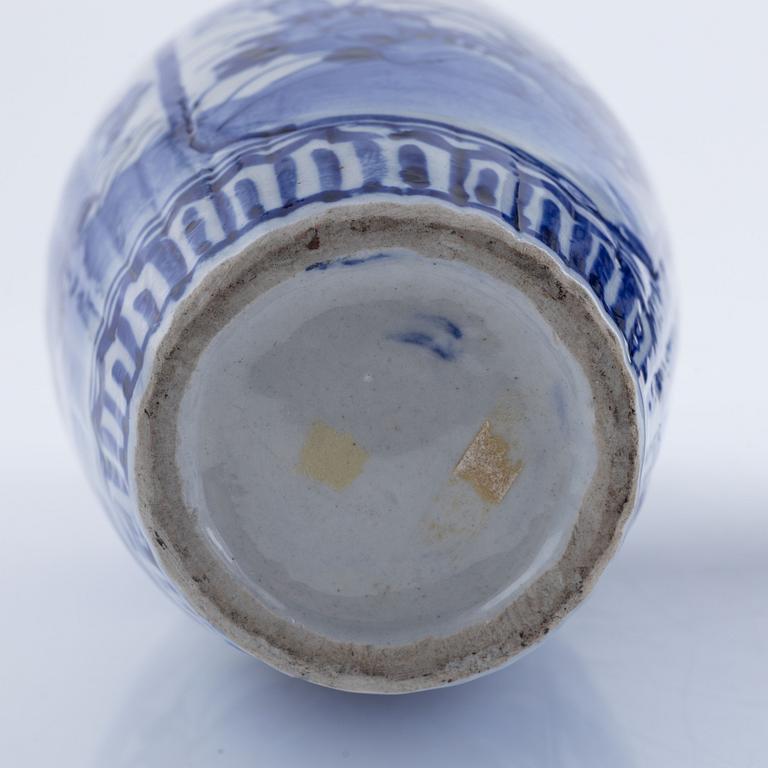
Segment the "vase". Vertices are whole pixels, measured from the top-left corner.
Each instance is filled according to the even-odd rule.
[[[640,502],[658,447],[673,346],[674,317],[665,234],[635,151],[609,112],[565,65],[502,18],[445,2],[285,0],[237,3],[192,26],[157,53],[95,130],[71,172],[55,228],[49,274],[50,341],[60,400],[83,462],[119,534],[146,571],[178,604],[243,650],[290,675],[350,691],[408,692],[464,681],[500,667],[536,645],[584,599],[610,559]]]

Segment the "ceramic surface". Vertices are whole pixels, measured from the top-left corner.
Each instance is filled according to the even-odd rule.
[[[58,388],[81,455],[118,531],[147,572],[185,608],[189,604],[158,562],[158,545],[139,520],[133,464],[139,404],[148,384],[157,350],[183,301],[218,267],[282,225],[342,204],[424,201],[492,220],[551,255],[560,268],[588,291],[612,329],[620,336],[641,404],[641,494],[657,450],[672,349],[673,317],[664,234],[647,184],[630,145],[604,106],[553,56],[510,26],[449,4],[307,0],[234,4],[192,27],[157,54],[90,138],[71,175],[55,231],[50,272],[50,321]],[[453,356],[466,331],[438,306],[446,294],[418,294],[425,307],[404,323],[412,305],[391,306],[374,291],[364,312],[351,306],[341,325],[359,327],[373,322],[411,354],[418,348],[436,364]],[[418,255],[383,249],[307,264],[301,285],[308,289],[331,271],[350,281],[387,281],[394,273],[375,271],[391,256],[402,270],[419,269]],[[209,414],[216,411],[214,392],[236,385],[220,373],[236,354],[217,345],[200,367],[196,386]],[[317,360],[298,372],[277,354],[258,387],[286,390],[285,382],[310,375],[333,377]],[[333,611],[299,594],[299,612],[314,613],[322,631],[333,633]],[[271,332],[302,319],[281,308],[262,338],[265,357]],[[402,609],[393,604],[378,630],[396,637]],[[237,439],[208,433],[211,450],[237,450]],[[539,346],[538,373],[563,370]],[[213,519],[208,527],[231,545],[238,537]],[[314,325],[315,342],[304,334],[305,362],[324,334]],[[463,311],[467,326],[482,312],[465,297]],[[328,592],[320,574],[307,574],[304,582]],[[579,400],[587,386],[563,372]],[[271,433],[284,434],[287,423],[275,414]],[[295,510],[310,503],[308,490],[293,500]],[[584,437],[583,461],[589,463],[590,442]],[[359,374],[377,376],[375,361]],[[448,266],[438,279],[457,280]],[[324,486],[344,485],[344,478],[331,478]],[[553,524],[549,537],[562,536],[562,529]],[[247,576],[262,582],[268,570]],[[189,439],[190,456],[201,442]],[[377,579],[375,568],[359,578]],[[298,390],[281,396],[301,399]]]

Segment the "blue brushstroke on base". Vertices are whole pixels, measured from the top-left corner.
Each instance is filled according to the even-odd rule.
[[[388,339],[406,344],[420,346],[428,350],[443,360],[452,361],[456,359],[456,354],[451,348],[442,346],[431,336],[421,332],[413,331],[396,334],[392,334],[387,337]]]
[[[392,254],[382,252],[362,257],[347,257],[339,259],[317,262],[305,268],[305,272],[314,271],[324,271],[330,268],[337,267],[345,267],[356,266],[375,261],[391,258]]]

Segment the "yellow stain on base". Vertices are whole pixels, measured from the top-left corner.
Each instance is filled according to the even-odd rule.
[[[340,432],[323,422],[313,422],[302,448],[297,469],[301,473],[339,492],[351,484],[356,477],[361,473],[368,456],[367,452],[357,444],[352,435]]]
[[[454,474],[471,485],[477,494],[486,502],[496,504],[501,502],[520,473],[523,466],[522,461],[512,462],[509,457],[509,443],[502,437],[494,433],[490,421],[485,420],[454,469]]]

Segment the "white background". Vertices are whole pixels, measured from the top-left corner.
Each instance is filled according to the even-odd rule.
[[[0,5],[0,335],[0,766],[21,766],[429,766],[745,767],[768,765],[768,493],[766,319],[768,283],[768,75],[767,14],[756,0],[722,2],[554,0],[507,4],[517,19],[568,58],[613,108],[639,147],[666,213],[677,258],[683,320],[679,359],[665,443],[645,506],[624,546],[585,606],[538,650],[496,675],[456,688],[402,697],[352,696],[291,680],[237,652],[181,614],[145,578],[111,532],[75,461],[54,403],[44,345],[44,277],[48,234],[66,170],[96,119],[149,53],[185,22],[213,6],[204,0],[161,0],[41,2],[26,0]]]

